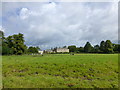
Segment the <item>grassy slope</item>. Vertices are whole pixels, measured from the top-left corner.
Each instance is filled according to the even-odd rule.
[[[3,83],[4,87],[9,88],[28,88],[26,87],[33,88],[71,88],[69,87],[76,88],[91,88],[96,87],[105,88],[105,87],[109,88],[118,87],[118,55],[116,54],[92,54],[70,55],[64,54],[66,55],[61,55],[57,54],[59,55],[54,55],[34,56],[3,56]]]

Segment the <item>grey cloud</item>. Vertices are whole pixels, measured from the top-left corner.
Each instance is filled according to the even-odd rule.
[[[57,4],[53,2],[54,3],[3,3],[3,26],[5,29],[5,36],[20,32],[24,34],[25,36],[26,44],[29,45],[38,45],[42,48],[44,49],[53,47],[57,46],[72,45],[83,46],[87,42],[85,41],[90,41],[93,45],[96,44],[100,43],[101,40],[104,40],[109,39],[116,42],[117,40],[117,18],[117,10],[116,3],[69,3],[57,3]]]

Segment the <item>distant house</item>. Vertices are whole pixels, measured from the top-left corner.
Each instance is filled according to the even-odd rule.
[[[62,53],[69,52],[69,49],[65,48],[53,48],[55,49],[50,49],[44,50],[44,53]]]
[[[69,52],[69,49],[65,48],[56,48],[55,52],[59,53],[62,52],[60,53]]]
[[[38,51],[38,53],[42,55],[43,53],[43,51]]]
[[[53,53],[54,51],[50,49],[46,49],[48,50],[44,50],[44,53]]]

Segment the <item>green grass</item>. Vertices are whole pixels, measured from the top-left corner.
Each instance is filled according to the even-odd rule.
[[[3,84],[5,88],[118,88],[118,55],[116,54],[78,54],[74,55],[64,54],[54,54],[52,55],[48,54],[50,55],[38,56],[32,56],[28,55],[18,56],[4,56],[2,57],[3,61]]]

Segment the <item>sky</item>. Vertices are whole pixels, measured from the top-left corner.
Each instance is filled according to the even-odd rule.
[[[52,47],[59,47],[72,45],[76,45],[77,47],[84,46],[87,41],[89,41],[93,46],[100,43],[103,40],[110,40],[114,43],[118,43],[118,9],[117,2],[35,2],[37,3],[29,2],[3,2],[2,5],[2,15],[0,15],[0,20],[2,20],[2,24],[0,21],[0,29],[4,30],[5,36],[13,35],[14,34],[23,33],[24,35],[25,40],[25,44],[29,46],[38,46],[42,49],[48,49]]]

